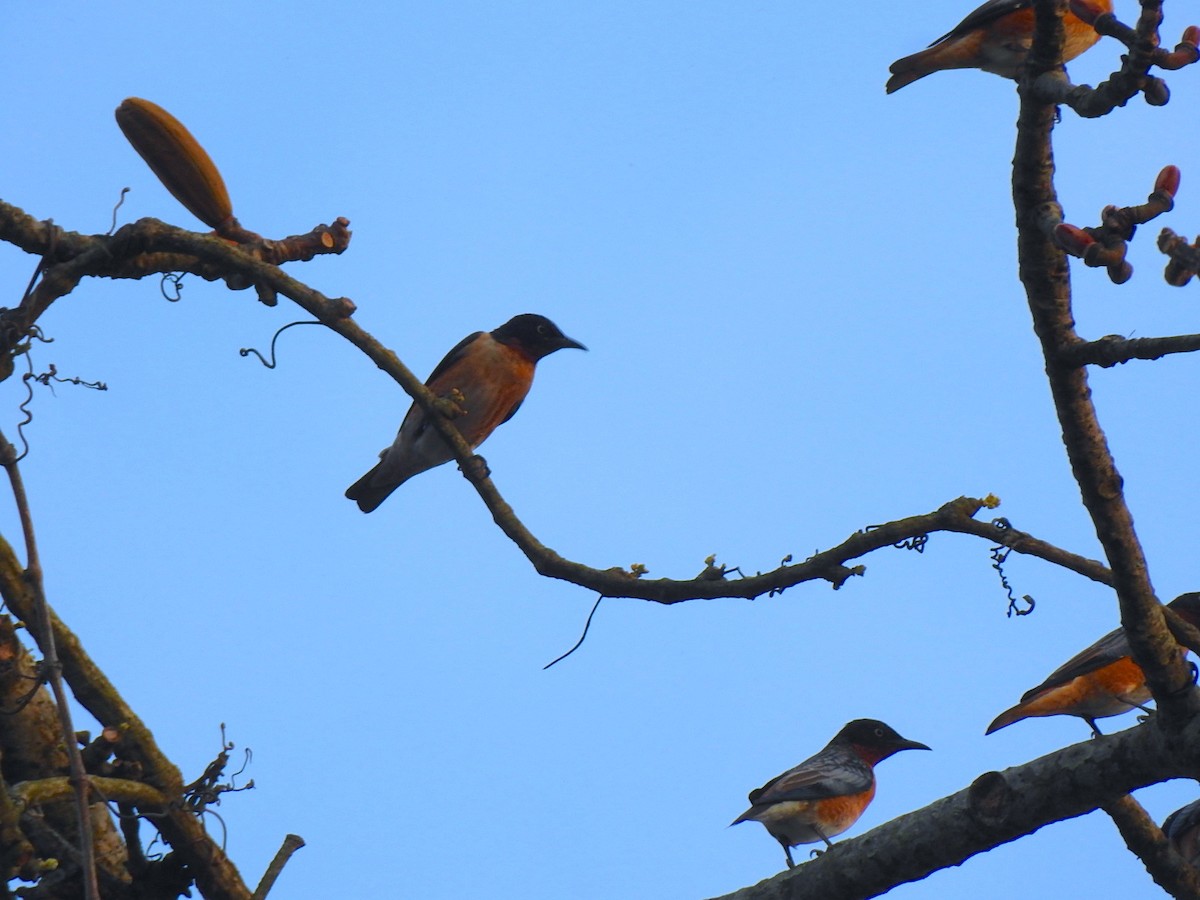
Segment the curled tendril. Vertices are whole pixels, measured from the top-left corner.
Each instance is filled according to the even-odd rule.
[[[903,549],[914,550],[919,553],[923,553],[929,538],[929,534],[920,534],[893,544],[892,546],[899,549]],[[883,527],[880,525],[869,525],[862,529],[861,533],[868,533]]]
[[[110,235],[116,230],[117,222],[117,214],[124,202],[126,196],[131,190],[128,186],[121,189],[119,198],[112,211],[112,220],[110,228],[107,234]]]
[[[278,329],[271,340],[270,349],[270,360],[268,361],[261,352],[253,348],[242,348],[238,351],[243,358],[253,353],[267,369],[275,369],[277,364],[275,348],[277,341],[282,333],[288,329],[298,325],[318,325],[323,323],[317,320],[302,320],[292,322]]]
[[[101,381],[87,382],[77,376],[68,378],[58,376],[56,366],[52,363],[46,372],[35,374],[31,357],[26,346],[24,354],[29,370],[21,376],[27,391],[27,396],[18,407],[24,418],[17,424],[17,432],[23,449],[13,462],[19,462],[27,456],[30,448],[23,429],[33,421],[33,413],[29,406],[33,399],[33,384],[38,383],[50,387],[53,393],[53,382],[71,384],[101,391],[108,391],[107,385]],[[53,339],[46,338],[37,326],[32,326],[27,333],[30,339],[35,339],[49,344]]]
[[[34,682],[27,691],[15,698],[12,707],[0,707],[0,716],[7,716],[16,715],[23,711],[38,694],[45,682],[44,664],[38,662],[35,675],[28,675],[10,668],[7,674],[10,678],[15,673],[17,680],[24,680]]]
[[[169,272],[163,274],[160,283],[160,290],[165,299],[171,302],[180,302],[182,293],[184,273],[173,273]]]
[[[561,661],[576,651],[582,644],[586,638],[593,618],[604,596],[600,595],[597,599],[586,620],[582,634],[574,645],[567,651],[543,667],[543,672]]]
[[[1031,595],[1025,594],[1018,600],[1002,568],[1012,549],[1001,545],[995,545],[989,551],[993,561],[992,566],[997,572],[1008,599],[1007,617],[1028,615],[1033,612],[1036,605],[1035,599]],[[1004,531],[1012,528],[1011,524],[1006,518],[1000,517],[992,521],[992,525],[998,530]],[[1019,605],[1022,600],[1028,607],[1022,609]]]

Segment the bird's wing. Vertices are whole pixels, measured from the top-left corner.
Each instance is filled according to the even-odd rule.
[[[438,364],[424,383],[432,389],[434,382],[464,356],[467,347],[485,332],[478,331],[467,336],[454,346]]]
[[[1200,801],[1193,801],[1192,803],[1170,814],[1163,823],[1162,828],[1163,833],[1170,839],[1174,839],[1200,824]]]
[[[1031,5],[1031,0],[988,0],[973,11],[949,32],[933,42],[930,47],[950,39],[961,37],[977,28],[984,26],[1006,15]]]
[[[523,403],[524,397],[522,399],[517,401],[512,407],[510,411],[507,414],[498,424],[503,424],[512,419]]]
[[[1117,628],[1069,660],[1048,676],[1044,682],[1023,695],[1022,702],[1043,691],[1066,683],[1080,676],[1097,670],[1131,654],[1127,636],[1122,628]]]
[[[749,798],[752,805],[772,804],[787,801],[802,801],[857,794],[867,790],[874,783],[871,767],[855,757],[842,753],[823,752],[769,781],[761,788],[750,793]]]
[[[439,378],[451,372],[456,363],[460,362],[466,356],[467,348],[485,333],[480,331],[469,335],[456,344],[437,365],[424,384],[436,395],[441,395],[442,389],[437,383]],[[415,422],[411,433],[413,441],[422,436],[429,426],[428,418],[423,410],[414,402],[409,413],[401,427],[402,432],[409,416],[413,416]]]

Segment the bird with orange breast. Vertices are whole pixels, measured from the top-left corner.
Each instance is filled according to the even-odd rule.
[[[1069,660],[1056,670],[1041,684],[1025,693],[1018,704],[1000,714],[988,727],[985,733],[990,734],[1017,721],[1028,718],[1061,715],[1077,716],[1087,722],[1096,737],[1102,735],[1094,719],[1115,716],[1140,707],[1151,699],[1143,671],[1132,658],[1128,638],[1123,628],[1117,628]],[[1200,593],[1185,593],[1166,605],[1189,624],[1200,628]],[[1185,656],[1187,651],[1181,648],[1180,655]]]
[[[823,840],[827,846],[833,846],[830,839],[846,831],[857,821],[875,795],[876,785],[873,766],[901,750],[916,749],[929,750],[929,746],[904,738],[883,722],[871,719],[857,719],[845,725],[823,750],[795,767],[774,778],[749,794],[750,808],[730,824],[734,825],[746,821],[759,821],[783,847],[789,868],[795,867],[790,847]]]
[[[475,332],[458,343],[434,369],[425,386],[439,398],[453,397],[463,414],[453,421],[466,442],[474,449],[518,411],[531,386],[537,362],[557,350],[567,348],[586,349],[584,345],[565,336],[553,322],[541,315],[522,313],[491,332]],[[450,461],[454,455],[421,407],[414,402],[404,418],[393,444],[380,453],[380,462],[346,490],[345,497],[355,501],[363,512],[372,512],[398,487],[415,475]]]
[[[931,73],[943,70],[973,68],[1015,79],[1032,45],[1035,23],[1032,0],[988,0],[945,35],[939,38],[925,50],[898,60],[891,65],[886,91],[890,94]],[[1096,44],[1100,36],[1089,23],[1099,15],[1112,11],[1112,0],[1071,0],[1070,6],[1083,14],[1084,19],[1071,10],[1064,15],[1063,24],[1065,34],[1062,59],[1065,64]]]

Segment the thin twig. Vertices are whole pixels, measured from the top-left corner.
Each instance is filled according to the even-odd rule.
[[[43,575],[34,532],[33,522],[14,447],[0,431],[0,461],[8,475],[22,527],[26,549],[26,578],[36,599],[36,631],[34,635],[43,656],[43,666],[53,694],[69,762],[70,780],[74,793],[79,829],[81,872],[86,900],[100,900],[89,806],[91,786],[84,767],[70,712],[44,589]]]

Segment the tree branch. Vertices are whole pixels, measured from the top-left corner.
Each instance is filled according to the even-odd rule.
[[[1195,352],[1200,349],[1200,334],[1128,339],[1120,335],[1109,335],[1093,341],[1081,341],[1063,349],[1059,357],[1064,365],[1079,367],[1094,365],[1107,368],[1133,360],[1156,360],[1170,354]]]
[[[1041,68],[1029,87],[1038,101],[1054,106],[1065,104],[1085,119],[1103,116],[1124,105],[1140,92],[1149,104],[1160,106],[1169,102],[1169,92],[1164,81],[1148,73],[1153,66],[1171,70],[1194,63],[1200,58],[1196,45],[1200,31],[1194,27],[1187,28],[1174,52],[1160,49],[1158,29],[1162,21],[1161,0],[1141,0],[1142,9],[1137,25],[1132,28],[1123,24],[1111,12],[1095,17],[1093,25],[1100,34],[1113,37],[1125,44],[1129,51],[1122,59],[1122,67],[1096,88],[1085,85],[1072,85],[1060,64]],[[1046,46],[1061,46],[1061,38]],[[1038,31],[1050,39],[1051,31]],[[1078,16],[1081,10],[1075,5],[1073,9]],[[1039,30],[1045,20],[1039,18]]]
[[[476,457],[451,420],[437,412],[437,400],[395,354],[350,318],[355,305],[346,298],[331,299],[284,274],[278,267],[214,236],[192,233],[148,218],[121,229],[111,239],[55,230],[49,223],[37,222],[16,208],[0,202],[0,237],[57,261],[30,301],[10,321],[8,346],[15,346],[46,306],[85,275],[133,278],[155,271],[183,268],[285,296],[357,347],[423,407],[502,531],[519,547],[540,574],[566,581],[607,596],[647,600],[667,604],[697,599],[750,598],[773,594],[810,580],[825,580],[837,587],[866,569],[845,564],[870,552],[938,531],[950,531],[978,536],[1063,566],[1101,583],[1111,583],[1105,567],[1025,534],[972,520],[985,501],[962,497],[929,514],[902,519],[857,533],[843,542],[800,563],[737,579],[727,579],[715,568],[691,579],[643,579],[620,567],[598,569],[568,560],[535,538],[502,497],[486,470],[470,463]],[[348,235],[344,228],[328,234],[317,228],[314,240],[291,239],[264,243],[273,247],[290,243],[310,247],[314,241],[338,253]],[[81,254],[72,259],[65,250]]]
[[[92,781],[100,796],[107,802],[123,802],[156,812],[167,804],[163,794],[146,784],[126,779],[93,776]],[[61,776],[15,783],[9,789],[14,799],[25,806],[33,806],[71,799],[73,788],[69,778]]]
[[[1138,802],[1131,796],[1125,795],[1101,807],[1113,820],[1131,852],[1139,857],[1156,883],[1178,900],[1200,900],[1200,872],[1173,851],[1163,833]]]
[[[0,431],[0,463],[7,473],[23,532],[27,562],[24,575],[34,599],[34,617],[26,622],[34,624],[33,635],[42,652],[45,674],[55,699],[55,705],[69,766],[71,787],[76,810],[82,883],[86,900],[100,900],[95,850],[90,811],[90,781],[84,767],[62,678],[61,669],[45,596],[43,576],[31,513],[15,449]]]
[[[208,900],[250,900],[251,895],[231,861],[205,831],[200,821],[174,803],[181,797],[183,781],[179,771],[158,748],[150,732],[83,649],[77,637],[65,627],[47,603],[47,610],[63,669],[63,674],[77,701],[102,725],[120,729],[123,742],[141,765],[143,780],[170,801],[162,815],[156,815],[152,821],[163,837],[189,866],[201,891]],[[0,595],[14,614],[27,621],[33,621],[36,613],[34,594],[10,545],[0,536]]]
[[[1047,376],[1071,467],[1111,569],[1133,655],[1142,668],[1163,717],[1170,719],[1182,709],[1172,705],[1176,696],[1184,694],[1191,680],[1165,623],[1149,577],[1146,561],[1123,495],[1123,484],[1092,404],[1086,369],[1063,362],[1064,352],[1081,341],[1075,330],[1071,304],[1070,275],[1066,256],[1053,238],[1054,229],[1063,219],[1053,182],[1054,166],[1050,140],[1056,116],[1056,108],[1033,87],[1041,74],[1057,68],[1062,45],[1061,0],[1035,0],[1036,30],[1026,74],[1019,86],[1020,108],[1013,176],[1021,280],[1025,288],[1034,328],[1042,346]],[[1146,0],[1147,7],[1159,4]]]

